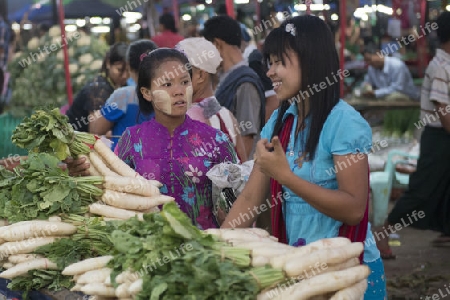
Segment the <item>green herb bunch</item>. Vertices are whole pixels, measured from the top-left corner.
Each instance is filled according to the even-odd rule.
[[[111,236],[114,246],[114,258],[109,264],[113,271],[111,278],[113,283],[117,275],[127,270],[131,270],[138,273],[143,280],[143,290],[138,294],[136,299],[206,299],[255,299],[257,294],[262,290],[284,280],[284,275],[282,270],[269,267],[251,267],[249,250],[229,247],[211,235],[207,235],[193,226],[189,218],[179,209],[175,203],[169,203],[164,205],[162,212],[144,215],[144,223],[134,218],[125,221]]]
[[[28,220],[41,219],[48,219],[50,216],[62,213],[72,213],[77,214],[86,212],[88,205],[96,201],[96,197],[100,197],[104,191],[96,186],[102,184],[103,180],[101,176],[73,177],[68,175],[68,171],[60,168],[60,162],[58,158],[49,154],[43,153],[31,153],[26,160],[22,160],[20,165],[11,172],[0,167],[0,217],[7,218],[10,223]]]
[[[67,116],[61,114],[58,109],[37,110],[31,117],[26,117],[16,128],[13,132],[12,141],[16,146],[27,149],[33,152],[45,152],[53,154],[59,159],[63,160],[70,156],[75,157],[81,154],[88,154],[90,151],[90,147],[94,144],[96,140],[94,135],[87,133],[79,132],[75,132],[71,125],[69,124]]]

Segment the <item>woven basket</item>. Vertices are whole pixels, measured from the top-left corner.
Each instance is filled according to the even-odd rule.
[[[22,118],[16,118],[7,113],[0,115],[0,159],[10,157],[15,155],[19,155],[23,156],[28,154],[27,150],[19,148],[12,143],[11,138],[13,132],[17,125],[21,124]]]

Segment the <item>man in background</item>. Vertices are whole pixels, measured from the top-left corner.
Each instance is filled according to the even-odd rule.
[[[180,41],[184,39],[184,37],[178,34],[177,31],[174,17],[170,14],[167,13],[162,15],[159,19],[159,29],[160,33],[153,37],[152,41],[156,43],[158,47],[163,48],[174,48]]]
[[[386,57],[376,48],[372,45],[368,45],[364,50],[364,60],[369,66],[368,71],[364,79],[362,86],[362,95],[371,98],[389,101],[401,101],[410,100],[419,101],[420,95],[418,90],[414,84],[412,76],[406,64],[401,60],[395,57]]]

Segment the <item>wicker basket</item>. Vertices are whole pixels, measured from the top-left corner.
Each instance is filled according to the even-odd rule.
[[[17,154],[22,156],[28,154],[27,150],[19,148],[12,143],[11,140],[12,133],[18,124],[20,124],[22,120],[21,118],[16,118],[7,113],[0,115],[0,159],[9,157],[13,156]]]

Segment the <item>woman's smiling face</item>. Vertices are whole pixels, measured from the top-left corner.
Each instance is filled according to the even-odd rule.
[[[277,95],[280,100],[286,100],[291,98],[295,96],[299,93],[301,86],[301,74],[300,63],[298,58],[296,54],[291,50],[289,50],[284,58],[284,65],[281,58],[274,55],[270,55],[270,59],[268,65],[269,69],[266,75],[272,80],[274,89]]]

